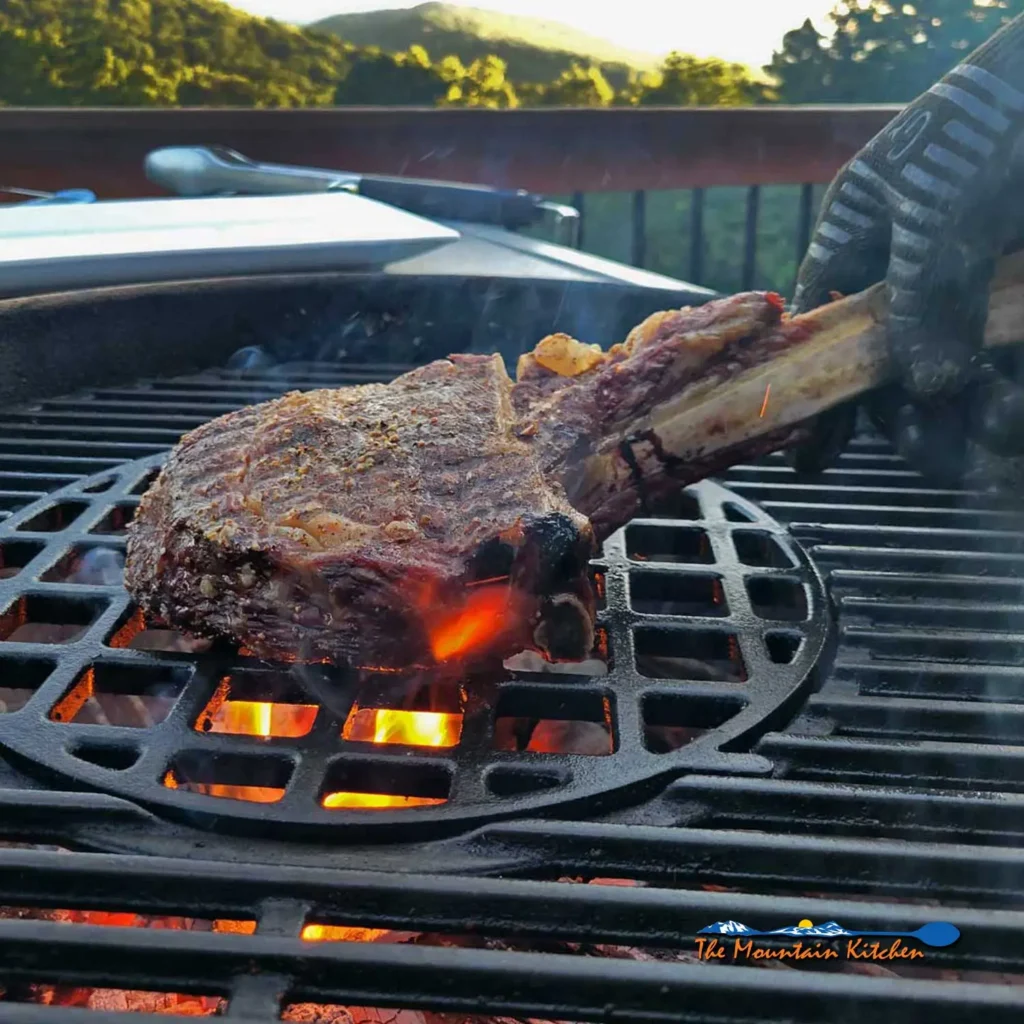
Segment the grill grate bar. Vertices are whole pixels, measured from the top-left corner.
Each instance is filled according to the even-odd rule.
[[[124,438],[131,439],[131,443],[151,443],[168,447],[174,444],[181,435],[182,429],[163,429],[148,427],[144,429],[112,426],[108,427],[94,427],[87,424],[81,424],[75,427],[75,433],[81,437],[83,443],[95,443],[92,439],[103,441],[109,438],[112,444],[125,444]],[[30,438],[48,439],[53,438],[59,439],[67,435],[68,427],[61,425],[41,425],[21,422],[15,425],[18,432]]]
[[[775,734],[764,737],[757,748],[760,753],[782,763],[787,776],[805,779],[844,781],[885,781],[891,784],[956,789],[997,790],[1016,793],[1024,792],[1024,747],[993,746],[963,742],[922,741],[913,743],[849,738],[838,736],[823,737]]]
[[[307,943],[285,938],[67,926],[45,922],[0,922],[0,952],[8,978],[59,976],[76,985],[144,984],[227,995],[223,979],[256,973],[286,975],[291,981],[290,1000],[361,1006],[411,1005],[443,1011],[584,1020],[606,1018],[613,1006],[617,1016],[640,1021],[820,1021],[825,1007],[832,1022],[852,1022],[867,1011],[882,1021],[929,1022],[941,1016],[955,999],[958,1022],[1016,1022],[1024,1005],[1024,989],[1006,986],[746,969],[677,962],[661,963],[582,958],[561,954],[516,953],[364,943]]]
[[[502,864],[505,872],[523,873],[542,869],[549,875],[592,871],[595,875],[679,882],[687,878],[699,884],[713,884],[779,892],[859,892],[888,897],[927,897],[945,900],[999,900],[1017,898],[1024,889],[1024,850],[950,844],[916,844],[883,839],[867,840],[782,834],[569,823],[520,823],[490,826],[479,835],[480,847]]]
[[[854,567],[859,571],[870,571],[874,569],[881,572],[918,573],[922,575],[947,574],[954,568],[973,576],[983,576],[990,571],[997,578],[1004,578],[1024,572],[1024,556],[1014,553],[995,553],[964,551],[947,552],[905,548],[896,546],[855,548],[837,545],[814,545],[810,547],[818,566],[827,567],[838,565]],[[794,531],[800,540],[804,540],[798,531]]]
[[[848,929],[910,931],[920,926],[921,907],[821,897],[763,896],[681,889],[663,889],[439,876],[289,868],[267,864],[254,873],[251,866],[90,854],[69,858],[63,854],[0,851],[0,893],[5,904],[57,906],[179,916],[219,916],[237,920],[258,918],[260,935],[266,934],[271,919],[282,923],[275,934],[296,937],[308,917],[320,922],[456,935],[466,931],[498,938],[511,937],[636,945],[652,948],[693,949],[693,934],[714,919],[742,920],[754,927],[774,927],[774,922],[812,915],[815,920],[842,920]],[[964,968],[1008,970],[1024,966],[1024,950],[1007,941],[1024,929],[1024,910],[991,912],[950,907],[942,910],[943,919],[959,927],[965,940],[935,954],[937,964]],[[275,893],[268,918],[265,893]]]
[[[830,530],[838,530],[844,527],[862,527],[871,533],[888,535],[897,530],[941,530],[944,535],[965,531],[972,535],[999,532],[1000,540],[1009,535],[1017,538],[1021,534],[1011,528],[1021,525],[1018,513],[980,508],[932,508],[908,505],[829,505],[815,503],[774,501],[760,497],[759,502],[763,508],[775,517],[793,523],[794,528],[802,528],[797,517],[816,516],[818,521],[827,516]],[[885,523],[884,529],[877,526],[880,521]]]
[[[839,485],[885,488],[886,484],[895,484],[899,481],[919,486],[922,482],[921,475],[908,468],[868,469],[850,465],[844,455],[836,467],[826,470],[821,475],[826,486]],[[793,483],[794,478],[793,469],[783,462],[766,462],[757,464],[739,464],[730,468],[729,476],[737,490],[752,484],[771,484],[775,486],[800,486]]]
[[[106,1011],[80,1007],[62,1007],[55,1009],[47,1005],[18,1004],[6,1001],[3,1006],[3,1017],[6,1024],[53,1024],[58,1021],[62,1024],[168,1024],[169,1016],[164,1013]],[[276,1015],[262,1018],[232,1016],[232,1021],[238,1021],[242,1024],[276,1024],[280,1018]]]
[[[65,430],[72,425],[75,430],[84,425],[90,427],[94,424],[110,424],[120,427],[124,425],[144,428],[157,427],[164,429],[189,429],[191,425],[201,422],[207,417],[204,410],[200,416],[178,415],[166,412],[143,413],[139,412],[114,414],[107,412],[94,412],[87,409],[65,413],[40,412],[33,414],[30,422],[20,419],[0,420],[2,424],[16,430],[34,430],[59,427]]]
[[[35,461],[53,456],[58,457],[85,459],[91,457],[104,459],[99,468],[103,469],[127,460],[142,458],[165,451],[168,444],[148,443],[133,443],[114,441],[66,441],[47,439],[43,441],[20,441],[0,438],[0,462],[11,456],[29,456]]]
[[[888,837],[916,841],[1019,846],[1024,832],[1024,797],[1006,793],[982,795],[923,790],[892,790],[877,786],[808,782],[781,778],[755,779],[691,776],[671,784],[664,797],[687,808],[687,824],[704,828],[741,829],[753,823],[782,825],[781,816],[773,809],[784,807],[813,834],[855,838]],[[916,860],[919,868],[925,870],[915,851],[922,848],[910,846],[906,855]]]
[[[955,701],[930,700],[905,698],[856,696],[852,697],[824,695],[811,698],[806,706],[807,712],[823,714],[833,719],[836,725],[835,735],[914,738],[967,743],[1015,744],[1024,733],[1024,705],[1000,705],[996,712],[989,706]]]
[[[887,508],[911,506],[930,510],[947,509],[958,511],[975,508],[974,501],[990,497],[979,491],[976,499],[962,491],[934,489],[925,487],[870,486],[863,484],[837,484],[824,485],[789,482],[763,482],[748,481],[733,483],[734,490],[759,503],[776,502],[782,507],[832,509],[831,499],[836,498],[848,505],[859,508],[864,504]]]
[[[932,696],[966,702],[1019,703],[1021,694],[1024,671],[1021,667],[996,665],[976,666],[940,662],[881,660],[870,663],[844,655],[836,664],[833,678],[857,683],[865,696],[922,697]]]

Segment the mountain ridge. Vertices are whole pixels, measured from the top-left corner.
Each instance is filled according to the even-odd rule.
[[[334,15],[310,23],[305,27],[331,33],[359,46],[377,46],[388,52],[406,51],[411,45],[422,45],[434,59],[456,54],[465,64],[491,53],[503,59],[508,66],[508,77],[517,81],[550,82],[574,62],[599,65],[611,81],[624,82],[630,71],[651,71],[660,63],[659,55],[637,52],[555,21],[508,14],[472,7],[460,7],[432,0],[409,9],[383,10]]]

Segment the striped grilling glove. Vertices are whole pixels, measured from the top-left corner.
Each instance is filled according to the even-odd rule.
[[[811,244],[799,272],[793,307],[799,313],[828,302],[832,293],[850,294],[885,279],[891,306],[887,329],[891,356],[900,374],[900,386],[880,390],[864,401],[866,410],[911,465],[947,484],[963,480],[985,486],[1024,486],[1024,389],[1011,382],[1016,368],[980,352],[992,273],[999,254],[1024,242],[1024,18],[1022,14],[911,104],[843,168],[826,193]],[[797,471],[818,472],[837,457],[854,430],[857,407],[849,404],[818,417],[810,440],[790,454]]]

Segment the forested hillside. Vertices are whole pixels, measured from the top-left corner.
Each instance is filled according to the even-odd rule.
[[[0,0],[0,105],[235,105],[285,107],[340,104],[378,105],[407,104],[512,107],[531,104],[588,105],[707,102],[729,104],[761,101],[768,93],[742,66],[675,55],[659,70],[622,72],[617,88],[588,56],[562,52],[549,79],[515,78],[503,59],[482,42],[474,57],[415,44],[401,50],[359,45],[330,33],[247,15],[218,0]]]
[[[11,105],[214,105],[299,106],[332,103],[337,86],[349,67],[349,48],[335,36],[249,16],[215,0],[0,0],[0,103]]]
[[[465,65],[492,54],[505,62],[509,79],[518,82],[546,82],[555,80],[575,63],[597,67],[616,88],[625,84],[631,72],[654,71],[657,61],[648,55],[634,53],[559,23],[430,1],[408,9],[392,9],[337,15],[314,23],[311,27],[334,33],[341,38],[361,46],[375,46],[387,52],[403,52],[418,44],[432,53],[457,56]]]

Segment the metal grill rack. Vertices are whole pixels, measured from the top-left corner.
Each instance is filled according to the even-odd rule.
[[[778,458],[734,468],[722,482],[733,492],[787,526],[825,575],[838,622],[837,644],[818,687],[795,691],[803,703],[780,711],[749,749],[741,741],[723,772],[701,764],[629,801],[547,809],[429,841],[342,845],[321,835],[298,842],[282,824],[267,839],[216,834],[201,817],[172,820],[81,777],[69,792],[65,774],[26,772],[24,757],[0,766],[0,836],[11,842],[103,851],[71,854],[35,849],[0,849],[0,902],[13,907],[71,907],[244,922],[234,933],[113,928],[0,918],[0,970],[14,987],[35,981],[210,994],[239,1020],[275,1020],[282,1005],[310,1002],[585,1020],[853,1022],[868,1013],[881,1021],[1018,1021],[1024,1008],[1022,766],[1021,518],[979,495],[930,489],[880,442],[865,436],[818,482],[799,482]],[[0,487],[7,568],[45,569],[38,549],[10,547],[30,503],[83,479],[158,454],[195,422],[280,391],[280,377],[221,371],[183,382],[162,382],[53,401],[0,419]],[[956,945],[930,952],[925,967],[868,964],[860,974],[812,965],[773,970],[694,963],[694,932],[717,919],[771,929],[804,917],[861,929],[912,930],[930,920],[950,921],[963,933]],[[477,937],[462,948],[367,942],[302,943],[298,935],[309,922]],[[16,1021],[121,1020],[120,1016],[62,1010],[0,1001],[0,1019]],[[345,368],[345,380],[389,378],[397,367]],[[565,878],[630,878],[639,886],[571,885]],[[91,508],[132,500],[110,491],[81,497]],[[645,956],[587,956],[608,945],[644,948]],[[337,368],[308,367],[309,384],[335,384]],[[652,567],[627,558],[629,581]],[[751,528],[722,516],[727,531]],[[96,544],[117,547],[105,533]]]
[[[0,690],[9,713],[0,716],[0,744],[24,761],[150,807],[266,833],[268,823],[339,832],[342,839],[386,828],[393,836],[529,813],[564,803],[587,805],[629,802],[689,770],[765,773],[768,763],[740,752],[792,705],[819,660],[828,636],[823,586],[804,554],[758,509],[710,481],[684,491],[660,519],[636,520],[607,541],[593,569],[601,598],[597,660],[608,673],[595,678],[529,672],[453,680],[447,684],[323,666],[269,666],[235,651],[188,655],[144,651],[154,636],[130,604],[115,567],[106,582],[90,568],[120,557],[126,525],[163,459],[158,454],[80,480],[14,513],[0,527],[0,557],[8,568],[0,587]],[[437,746],[377,743],[350,728],[362,711],[400,707],[415,686],[430,686],[431,708],[460,716],[459,732]],[[271,703],[273,715],[289,719],[283,735],[261,736],[222,719],[235,702]],[[359,800],[377,794],[399,794],[420,805],[374,812],[338,809],[336,796]],[[312,384],[304,367],[282,367],[275,376],[280,391]],[[528,722],[554,736],[542,752],[515,739]],[[176,383],[194,399],[207,397],[210,377]]]

